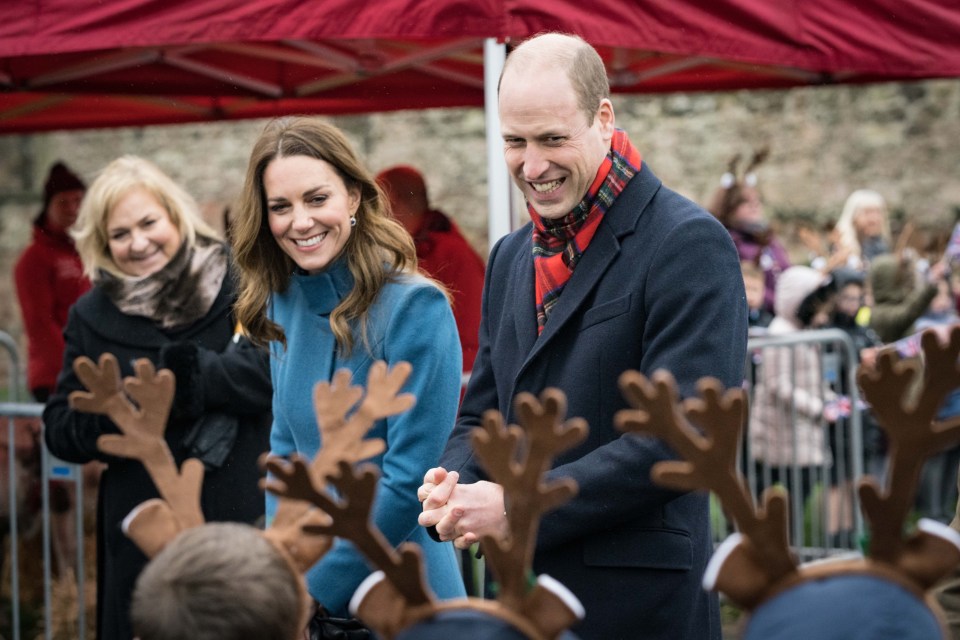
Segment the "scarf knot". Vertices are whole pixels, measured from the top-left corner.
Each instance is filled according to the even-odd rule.
[[[642,161],[640,153],[632,144],[624,131],[617,129],[614,133],[610,150],[601,165],[593,182],[581,201],[565,216],[555,219],[542,218],[528,202],[528,211],[533,222],[533,251],[535,278],[535,290],[538,333],[542,333],[550,313],[593,237],[604,215],[633,176],[640,171]]]

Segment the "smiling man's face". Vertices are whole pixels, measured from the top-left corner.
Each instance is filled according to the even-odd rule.
[[[505,158],[510,174],[534,210],[545,218],[558,219],[571,212],[587,192],[609,150],[614,128],[614,115],[610,100],[602,100],[596,113],[590,120],[578,104],[576,95],[566,71],[554,65],[534,65],[522,70],[514,65],[505,71],[500,85],[499,108]]]

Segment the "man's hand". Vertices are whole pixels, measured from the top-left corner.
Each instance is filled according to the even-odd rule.
[[[418,496],[424,497],[424,510],[418,519],[422,526],[435,526],[440,539],[446,541],[452,540],[457,548],[466,549],[479,540],[482,535],[489,535],[500,538],[505,537],[508,532],[504,508],[503,490],[500,485],[485,481],[469,484],[458,484],[450,478],[456,472],[448,473],[441,469],[432,469],[425,477],[424,485],[418,492]],[[443,473],[430,473],[439,471]]]
[[[453,490],[459,479],[459,475],[457,471],[447,472],[442,466],[428,470],[424,477],[423,483],[418,489],[417,494],[418,500],[422,503],[424,511],[437,509],[446,505]]]

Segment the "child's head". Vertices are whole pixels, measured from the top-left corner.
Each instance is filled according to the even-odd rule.
[[[864,301],[865,287],[864,276],[858,271],[847,268],[838,268],[831,273],[836,284],[837,292],[835,303],[835,315],[847,318],[855,318],[863,305]]]
[[[819,271],[807,266],[798,265],[789,268],[782,273],[777,280],[775,306],[776,314],[799,328],[817,328],[826,325],[830,319],[836,294],[835,285],[832,278],[826,277]]]
[[[301,577],[279,550],[254,527],[238,523],[212,523],[183,531],[153,558],[138,578],[132,600],[131,615],[134,632],[140,640],[295,640],[306,624],[307,600]]]
[[[741,263],[741,268],[746,294],[748,308],[752,310],[758,309],[764,304],[765,278],[763,271],[755,263],[745,261]]]

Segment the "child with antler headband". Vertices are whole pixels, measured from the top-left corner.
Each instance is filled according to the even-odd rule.
[[[946,639],[942,617],[929,592],[960,563],[960,532],[935,521],[921,520],[915,528],[906,526],[924,459],[960,441],[960,418],[938,420],[937,412],[947,394],[960,384],[960,328],[955,328],[944,343],[931,331],[921,339],[926,363],[924,371],[889,351],[881,355],[873,367],[860,367],[857,381],[890,440],[889,468],[882,488],[872,477],[862,479],[859,488],[860,505],[871,528],[865,557],[836,559],[799,566],[789,544],[787,495],[781,487],[767,489],[756,506],[736,461],[745,400],[743,389],[725,389],[714,379],[700,380],[700,397],[678,400],[675,380],[663,370],[648,378],[632,370],[621,377],[621,385],[633,408],[618,413],[617,422],[623,431],[659,436],[677,450],[682,460],[658,463],[651,474],[655,482],[681,490],[713,490],[739,529],[717,549],[704,577],[704,588],[721,591],[750,614],[743,635],[748,640],[848,640],[852,638],[896,638],[906,640]],[[917,376],[921,382],[914,396],[910,385]]]
[[[775,283],[780,273],[791,266],[789,255],[774,233],[764,215],[761,196],[757,184],[756,168],[767,158],[768,150],[764,148],[755,152],[742,174],[738,176],[738,168],[741,158],[740,154],[735,155],[728,164],[728,168],[712,197],[707,209],[718,218],[731,235],[737,248],[741,261],[754,263],[763,271],[765,278],[764,304],[767,311],[774,314]]]
[[[435,463],[454,424],[459,398],[461,351],[455,321],[446,295],[438,285],[417,273],[413,239],[389,213],[386,197],[341,131],[318,118],[291,118],[268,123],[252,149],[241,205],[233,224],[233,240],[243,288],[236,312],[253,341],[270,345],[274,419],[271,432],[271,452],[278,456],[313,455],[327,444],[314,426],[317,417],[309,400],[315,383],[330,381],[334,371],[344,368],[363,378],[374,360],[411,362],[415,372],[405,385],[419,400],[411,411],[377,420],[369,437],[383,439],[387,448],[371,450],[365,455],[382,469],[373,519],[393,545],[412,540],[423,546],[430,585],[442,599],[465,594],[453,545],[434,543],[417,524],[420,507],[415,493],[424,469]],[[311,594],[331,614],[345,617],[350,596],[370,571],[362,556],[350,544],[340,542],[307,576]],[[268,519],[278,513],[274,500],[268,497]]]
[[[81,357],[73,366],[89,391],[74,393],[71,400],[112,416],[122,433],[100,437],[97,443],[104,451],[143,463],[162,497],[139,504],[124,520],[123,531],[152,559],[138,580],[132,608],[134,630],[140,640],[292,640],[301,634],[310,607],[301,574],[331,548],[331,536],[341,536],[355,545],[380,572],[367,578],[350,603],[384,640],[448,638],[454,635],[505,640],[577,640],[566,628],[583,615],[582,606],[569,591],[546,575],[532,579],[533,542],[542,514],[576,494],[577,486],[571,479],[548,480],[544,477],[554,456],[583,440],[588,429],[582,419],[565,419],[565,396],[556,389],[545,390],[539,399],[523,393],[516,400],[522,426],[504,425],[502,416],[491,410],[472,438],[478,454],[518,507],[509,519],[509,537],[484,540],[490,565],[500,585],[497,601],[470,599],[438,601],[425,579],[422,548],[408,541],[395,549],[371,519],[379,470],[373,464],[354,465],[385,444],[380,439],[363,439],[377,420],[409,411],[416,399],[400,391],[412,370],[404,361],[389,369],[382,360],[372,364],[365,388],[352,385],[349,370],[338,370],[332,383],[319,382],[312,394],[323,446],[311,462],[296,454],[289,460],[266,456],[265,465],[274,475],[264,485],[280,499],[274,524],[264,532],[246,525],[227,523],[204,524],[198,505],[204,466],[194,458],[177,465],[164,438],[164,421],[172,399],[173,375],[143,359],[135,364],[136,375],[106,386],[99,382],[116,374],[116,360],[107,353],[98,364]],[[343,639],[356,637],[352,631],[328,636]]]

